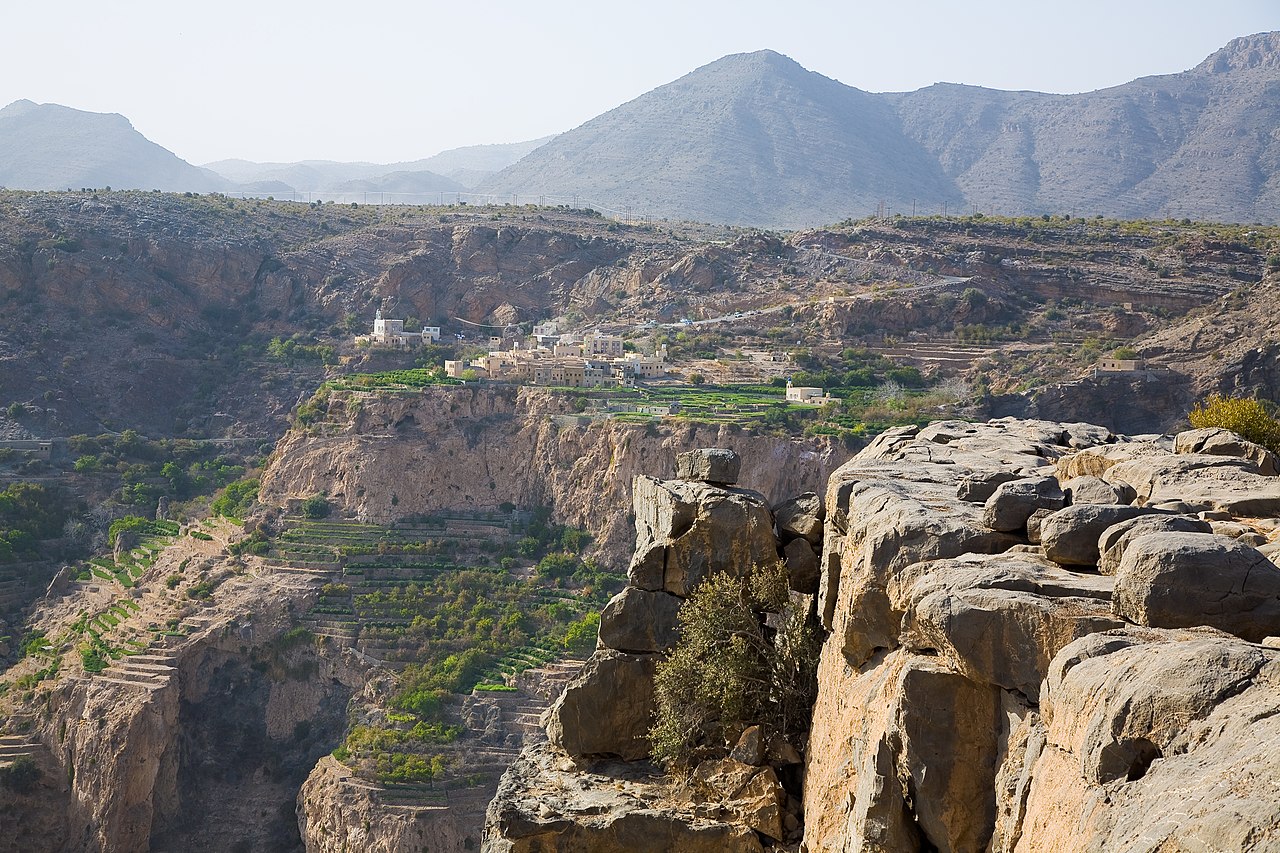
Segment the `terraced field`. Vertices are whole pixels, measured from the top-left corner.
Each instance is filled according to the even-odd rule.
[[[547,672],[547,678],[568,678],[560,662],[594,647],[599,610],[624,580],[574,553],[588,541],[583,533],[548,524],[545,513],[443,513],[386,527],[336,519],[288,518],[263,559],[269,570],[309,575],[319,593],[300,623],[322,642],[352,648],[369,661],[398,672],[398,684],[362,712],[336,756],[370,784],[383,785],[383,800],[412,799],[423,807],[441,799],[440,790],[461,791],[494,783],[524,737],[537,731],[536,718],[548,699],[523,692],[530,672]]]

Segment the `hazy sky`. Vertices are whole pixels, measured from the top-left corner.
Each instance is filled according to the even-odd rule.
[[[453,2],[377,0],[220,0],[211,3],[176,0],[49,0],[42,2],[6,2],[0,62],[0,106],[21,98],[125,115],[148,137],[195,164],[232,156],[256,160],[334,159],[385,162],[414,159],[461,145],[530,139],[567,129],[725,54],[772,48],[825,75],[869,91],[911,90],[940,81],[1055,92],[1088,91],[1150,74],[1185,71],[1234,37],[1280,28],[1280,2],[1269,0],[1086,0],[1001,2],[922,0],[835,1],[682,0],[546,0]]]

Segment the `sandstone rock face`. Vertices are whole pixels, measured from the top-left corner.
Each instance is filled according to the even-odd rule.
[[[813,492],[808,492],[785,501],[773,508],[773,512],[778,530],[784,540],[796,537],[803,538],[813,545],[818,545],[822,541],[825,512],[820,495]]]
[[[627,652],[646,653],[666,651],[673,647],[678,637],[678,612],[682,600],[663,592],[655,592],[628,587],[607,604],[600,616],[599,641],[601,647]]]
[[[1164,628],[1181,628],[1205,625],[1218,628],[1256,643],[1280,632],[1280,569],[1253,547],[1227,537],[1197,533],[1146,533],[1130,542],[1116,571],[1114,607],[1117,614],[1136,624]]]
[[[1262,446],[1247,440],[1235,432],[1221,428],[1212,427],[1186,431],[1176,434],[1174,442],[1175,453],[1186,453],[1230,456],[1249,460],[1257,467],[1258,473],[1269,476],[1280,474],[1280,464],[1275,455]]]
[[[644,763],[598,762],[581,771],[547,744],[527,749],[507,771],[488,810],[483,853],[676,853],[763,853],[757,833],[722,812],[720,806],[703,807],[675,794],[669,780]]]
[[[1218,491],[1252,488],[1261,477],[1240,459],[1175,454],[1157,442],[1119,440],[1104,431],[1080,430],[1073,440],[1060,425],[1005,421],[889,431],[832,476],[827,495],[828,516],[820,584],[820,611],[832,633],[823,649],[805,776],[805,845],[811,851],[987,850],[991,851],[1250,850],[1280,846],[1274,803],[1280,792],[1280,724],[1274,722],[1279,652],[1205,628],[1169,632],[1127,624],[1138,612],[1120,603],[1122,579],[1093,572],[1102,550],[1121,567],[1138,559],[1137,545],[1182,537],[1229,543],[1243,555],[1244,541],[1170,531],[1206,529],[1203,520],[1140,506],[1077,503],[1039,519],[1043,550],[980,524],[972,484],[996,482],[995,470],[1025,481],[1053,464],[1061,483],[1084,475],[1106,479],[1074,484],[1104,498],[1141,483],[1148,497],[1172,481],[1163,472],[1177,472],[1182,486],[1209,470]],[[1253,560],[1254,573],[1204,588],[1213,574],[1200,572],[1192,598],[1231,601],[1224,609],[1251,623],[1251,638],[1268,629],[1255,617],[1267,596],[1236,597],[1265,566]],[[1234,520],[1260,536],[1275,530],[1255,519]],[[1255,743],[1246,731],[1254,713],[1267,721]],[[1199,607],[1199,622],[1217,625],[1214,607]]]
[[[1008,472],[1016,479],[1049,472],[1053,461],[1074,449],[1060,425],[1005,420],[986,424],[937,424],[922,430],[889,430],[832,477],[827,494],[828,515],[819,606],[832,633],[821,654],[818,697],[806,760],[805,840],[809,850],[982,850],[994,836],[997,817],[995,786],[1001,755],[1031,714],[1047,667],[1060,648],[1081,636],[1120,624],[1110,611],[1110,579],[1077,575],[1024,550],[1009,552],[1020,540],[982,524],[982,507],[962,498],[960,484],[998,480],[991,472]]]
[[[1062,565],[1095,566],[1100,560],[1098,541],[1103,532],[1113,525],[1144,515],[1152,514],[1156,510],[1126,505],[1109,505],[1084,504],[1064,508],[1041,521],[1040,536],[1046,557]]]
[[[599,650],[591,657],[546,714],[546,734],[553,745],[575,757],[615,756],[625,760],[639,760],[649,755],[647,734],[652,721],[653,707],[653,676],[658,656],[628,654],[612,650]]]
[[[1212,529],[1210,524],[1202,520],[1181,515],[1146,515],[1110,526],[1100,536],[1098,542],[1099,558],[1098,569],[1104,575],[1114,575],[1128,546],[1135,538],[1150,533],[1211,533]]]
[[[1024,528],[1029,517],[1038,509],[1058,510],[1066,506],[1066,498],[1055,477],[1035,477],[1006,482],[998,486],[984,504],[983,523],[992,530],[1011,532]]]
[[[752,491],[678,480],[664,481],[640,476],[633,487],[637,534],[636,552],[629,575],[631,585],[646,589],[661,589],[679,596],[688,596],[700,581],[714,573],[745,574],[755,565],[777,560],[777,544],[773,534],[773,520],[764,497]],[[661,581],[658,585],[658,566],[661,570]]]
[[[741,466],[741,458],[733,450],[725,448],[701,448],[676,454],[676,477],[679,479],[723,485],[732,485],[737,482]]]

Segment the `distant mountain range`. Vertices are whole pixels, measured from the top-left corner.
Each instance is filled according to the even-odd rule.
[[[781,227],[798,227],[891,211],[1103,214],[1122,217],[1186,217],[1235,221],[1278,221],[1280,209],[1280,32],[1236,39],[1188,72],[1140,79],[1118,87],[1077,95],[1011,92],[945,83],[901,94],[870,94],[818,75],[771,51],[727,56],[560,135],[479,187],[484,193],[530,195],[571,192],[602,205],[676,218]]]
[[[803,227],[881,212],[1045,213],[1277,222],[1280,212],[1280,32],[1235,39],[1190,71],[1141,79],[1105,90],[1073,95],[1002,91],[945,83],[908,93],[871,94],[817,74],[772,51],[727,56],[555,137],[514,144],[460,148],[420,160],[387,165],[322,161],[267,164],[228,159],[197,168],[143,138],[124,118],[20,101],[0,111],[0,185],[49,189],[96,186],[314,194],[318,196],[418,202],[467,197],[576,203],[639,215],[785,228]]]
[[[20,100],[0,110],[0,186],[18,189],[64,190],[85,188],[148,189],[202,192],[243,192],[251,194],[306,194],[310,197],[410,203],[434,203],[441,193],[466,192],[471,186],[513,163],[553,137],[518,143],[472,146],[449,150],[421,160],[392,164],[305,161],[296,163],[258,163],[242,160],[224,160],[198,168],[142,136],[123,115],[81,111],[63,106]]]
[[[448,150],[421,160],[388,164],[362,162],[304,161],[293,163],[261,163],[232,159],[205,164],[205,168],[232,182],[258,189],[274,189],[325,196],[375,192],[384,194],[388,202],[405,201],[404,195],[433,196],[440,193],[466,192],[480,182],[512,164],[554,137],[515,143],[471,146]]]

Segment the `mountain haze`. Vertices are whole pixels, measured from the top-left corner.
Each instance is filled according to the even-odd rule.
[[[1117,87],[1076,95],[1007,92],[943,83],[910,93],[884,96],[895,107],[908,134],[930,151],[973,208],[1006,213],[1073,212],[1124,217],[1184,217],[1233,221],[1276,220],[1280,205],[1280,140],[1272,133],[1280,123],[1280,32],[1237,39],[1188,72],[1139,79]]]
[[[574,194],[596,205],[670,217],[780,227],[806,226],[874,212],[881,201],[894,211],[978,210],[1006,214],[1070,213],[1136,217],[1174,216],[1235,221],[1276,221],[1280,206],[1280,60],[1280,32],[1238,38],[1188,72],[1140,79],[1114,88],[1074,95],[1010,92],[943,83],[910,93],[870,94],[818,75],[771,51],[728,56],[568,131],[481,186],[482,190],[502,194]]]
[[[229,182],[210,172],[193,166],[140,134],[123,115],[86,112],[54,104],[39,104],[21,99],[0,110],[0,186],[18,189],[59,190],[110,186],[120,189],[152,189],[205,192],[226,189]]]
[[[224,159],[199,169],[146,139],[123,117],[18,101],[0,111],[0,186],[33,189],[96,187],[239,192],[347,201],[426,203],[491,199],[589,206],[617,213],[765,227],[800,228],[883,212],[1107,215],[1122,218],[1186,218],[1235,222],[1277,222],[1280,214],[1280,32],[1237,38],[1187,72],[1143,78],[1104,90],[1063,95],[940,83],[909,93],[869,93],[805,69],[771,50],[726,56],[557,136],[511,144],[470,146],[399,164],[310,160],[276,164]]]
[[[296,192],[343,193],[370,191],[416,193],[454,192],[468,190],[482,180],[509,166],[553,137],[544,138],[524,142],[469,146],[447,150],[423,159],[387,164],[317,160],[290,162],[256,162],[239,159],[230,159],[207,163],[204,167],[233,182],[250,185],[265,185],[270,182]]]

